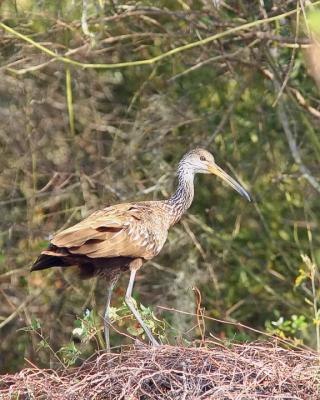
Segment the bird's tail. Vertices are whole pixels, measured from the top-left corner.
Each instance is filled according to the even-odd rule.
[[[31,267],[31,271],[34,271],[41,270],[53,267],[60,267],[67,266],[65,262],[62,258],[58,256],[54,256],[45,254],[41,254]]]

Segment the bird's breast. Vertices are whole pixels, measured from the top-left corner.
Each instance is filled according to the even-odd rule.
[[[150,259],[157,255],[161,250],[167,238],[168,227],[160,220],[156,217],[151,217],[146,221],[138,221],[133,218],[126,225],[126,232],[130,241],[141,249],[141,256],[146,259]]]

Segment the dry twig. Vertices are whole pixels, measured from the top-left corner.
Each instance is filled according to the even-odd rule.
[[[123,351],[119,354],[100,354],[95,361],[87,361],[81,367],[63,371],[59,373],[52,370],[42,370],[35,368],[27,368],[14,375],[4,375],[0,381],[0,397],[5,400],[13,398],[62,399],[176,399],[275,399],[303,399],[314,400],[319,399],[318,355],[306,350],[296,351],[280,348],[275,342],[244,344],[235,344],[229,348],[214,345],[208,341],[203,348],[192,348],[165,346],[159,348],[141,347]]]

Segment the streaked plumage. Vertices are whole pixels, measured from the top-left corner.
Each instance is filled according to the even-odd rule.
[[[77,224],[56,234],[52,239],[47,250],[43,251],[32,267],[32,271],[61,266],[61,267],[78,266],[82,277],[89,277],[97,275],[105,276],[110,283],[105,320],[107,320],[112,288],[120,273],[129,269],[132,270],[126,298],[128,305],[143,327],[152,343],[157,343],[130,301],[132,288],[136,270],[146,261],[156,256],[161,250],[167,238],[169,228],[176,223],[190,206],[194,195],[194,173],[212,173],[218,175],[242,195],[250,199],[246,191],[235,181],[220,168],[216,165],[212,155],[204,149],[195,149],[187,153],[180,162],[178,168],[178,186],[176,191],[168,200],[136,202],[114,205],[95,212],[85,219]],[[107,346],[109,340],[107,331],[106,336]]]
[[[128,203],[111,206],[95,212],[81,222],[55,235],[52,239],[49,248],[43,251],[31,270],[36,270],[56,266],[65,266],[76,265],[80,267],[82,276],[87,277],[104,274],[107,278],[114,268],[112,264],[115,263],[117,268],[124,270],[129,268],[130,261],[136,258],[151,259],[159,253],[165,242],[172,218],[172,206],[160,201],[153,201],[149,202]]]

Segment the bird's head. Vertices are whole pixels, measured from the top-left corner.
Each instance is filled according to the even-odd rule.
[[[212,154],[206,150],[201,148],[197,148],[190,151],[180,160],[179,169],[190,172],[194,174],[196,173],[213,174],[218,176],[222,179],[235,190],[249,201],[251,201],[250,197],[246,190],[236,181],[230,176],[221,168],[217,165],[214,158]]]

